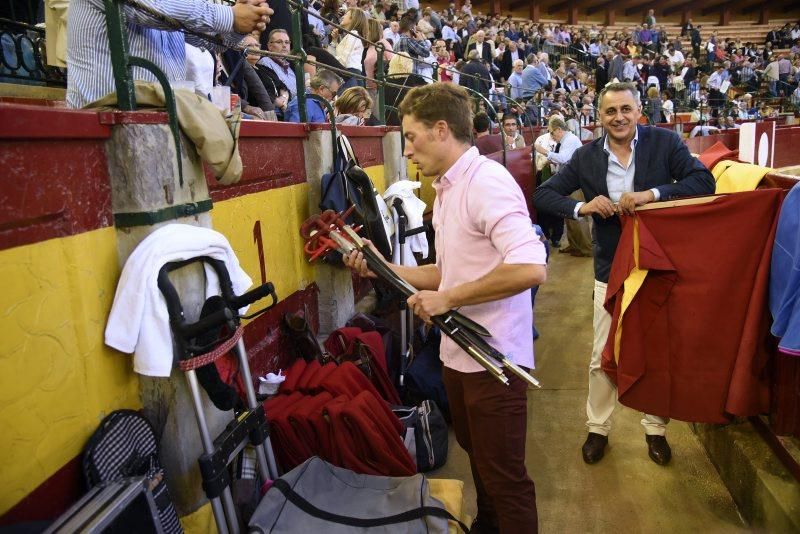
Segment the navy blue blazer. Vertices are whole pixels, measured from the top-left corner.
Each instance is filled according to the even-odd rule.
[[[638,130],[638,140],[635,151],[634,191],[644,191],[654,188],[658,189],[661,201],[682,197],[712,194],[716,191],[714,178],[701,162],[692,156],[682,139],[673,130],[639,125]],[[567,218],[572,218],[577,201],[568,196],[576,190],[581,189],[587,202],[599,195],[609,196],[607,184],[608,154],[603,148],[605,136],[583,146],[575,151],[569,163],[561,167],[560,171],[535,190],[533,200],[536,210]],[[607,282],[621,230],[619,218],[615,216],[605,219],[593,214],[594,224],[593,232],[595,277],[598,281]]]

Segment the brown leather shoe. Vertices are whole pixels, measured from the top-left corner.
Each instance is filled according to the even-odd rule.
[[[286,313],[283,317],[284,326],[288,335],[293,341],[299,356],[309,362],[316,359],[322,363],[326,363],[323,351],[319,344],[303,314],[298,312],[294,313]]]
[[[604,450],[608,442],[607,436],[592,432],[589,432],[586,440],[582,448],[583,459],[585,463],[590,464],[596,463],[602,459],[604,455]]]
[[[648,445],[649,456],[653,461],[659,465],[667,465],[671,459],[671,449],[667,441],[665,436],[657,435],[646,435],[646,441]]]

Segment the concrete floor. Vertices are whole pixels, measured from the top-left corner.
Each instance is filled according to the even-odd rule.
[[[529,391],[528,401],[529,419],[526,458],[529,473],[536,483],[541,533],[651,533],[682,532],[724,533],[749,531],[737,512],[736,507],[701,445],[686,423],[674,421],[669,424],[667,435],[673,451],[673,460],[667,467],[658,466],[649,459],[639,414],[619,404],[613,418],[613,426],[605,456],[597,465],[583,463],[580,449],[586,437],[585,408],[587,389],[587,372],[592,340],[592,301],[593,275],[591,258],[576,258],[557,253],[552,255],[547,283],[541,288],[536,300],[536,323],[541,335],[535,346],[537,368],[535,374],[542,384],[542,389]],[[433,478],[454,478],[464,480],[467,512],[474,517],[476,509],[474,487],[466,454],[457,444],[451,431],[449,459],[446,465],[429,476]]]

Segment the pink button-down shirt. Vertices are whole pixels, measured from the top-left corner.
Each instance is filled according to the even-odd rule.
[[[479,155],[477,148],[472,147],[459,158],[453,166],[433,182],[436,195],[433,212],[437,263],[441,276],[440,291],[479,279],[501,264],[546,264],[546,253],[543,243],[534,232],[522,191],[509,173],[502,165]],[[534,368],[531,293],[527,290],[516,295],[495,301],[460,308],[460,312],[486,327],[492,335],[487,341],[517,364],[530,368]],[[485,369],[448,338],[442,335],[440,356],[445,366],[461,372],[479,372]]]

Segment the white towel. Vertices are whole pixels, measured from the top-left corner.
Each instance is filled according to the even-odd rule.
[[[426,204],[415,195],[414,190],[421,188],[421,183],[408,180],[400,180],[389,186],[382,196],[390,208],[395,198],[400,198],[403,203],[403,209],[408,219],[406,230],[413,230],[422,226]],[[406,238],[403,253],[404,265],[417,266],[413,253],[420,253],[424,259],[428,256],[429,250],[426,234],[423,232]],[[394,246],[392,262],[399,264],[400,253],[399,247]],[[392,208],[395,228],[398,228],[397,212]],[[395,233],[395,243],[399,242],[397,231]]]
[[[145,238],[132,253],[126,262],[121,275],[105,331],[105,344],[126,353],[134,353],[134,372],[148,376],[169,377],[172,369],[173,357],[172,338],[166,302],[157,285],[158,272],[166,263],[206,256],[223,261],[228,269],[234,291],[238,296],[251,286],[252,280],[242,269],[227,239],[220,233],[207,228],[182,224],[170,224],[157,230]],[[219,294],[219,282],[212,268],[206,264],[206,297]]]

